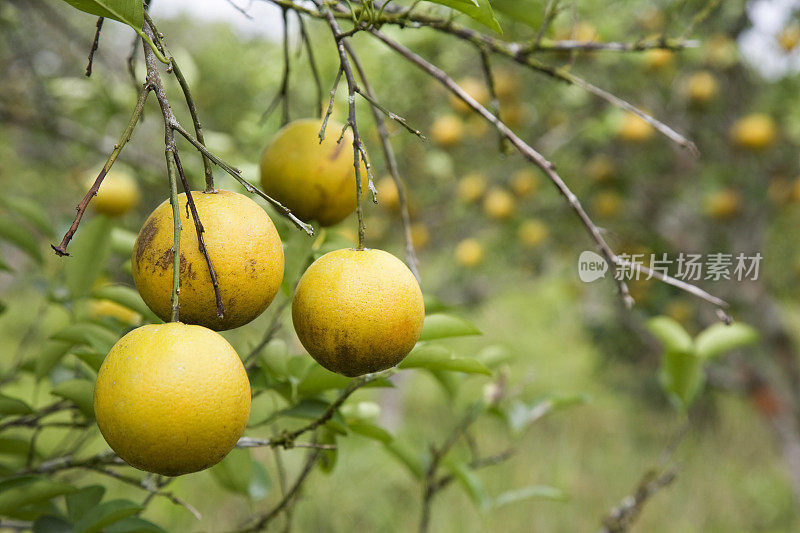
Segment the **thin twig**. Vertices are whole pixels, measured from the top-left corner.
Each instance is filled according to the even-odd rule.
[[[299,23],[301,38],[304,44],[309,63],[309,66],[315,83],[317,103],[315,115],[317,116],[321,116],[323,109],[323,89],[313,50],[313,46],[306,28],[305,22],[302,15],[299,12],[295,11]]]
[[[406,257],[406,262],[417,280],[421,285],[421,277],[418,269],[419,263],[413,241],[411,230],[411,223],[405,186],[399,172],[398,165],[385,123],[380,109],[370,106],[379,136],[386,166],[395,184],[397,191],[404,236]],[[375,100],[375,95],[364,69],[355,51],[349,42],[345,42],[345,46],[358,73],[365,92]]]
[[[97,193],[103,180],[121,152],[124,147],[130,139],[134,129],[138,122],[142,114],[146,100],[150,91],[150,87],[147,83],[141,87],[138,97],[137,103],[126,127],[113,149],[106,162],[89,190],[76,208],[77,214],[71,225],[58,246],[51,245],[55,253],[60,256],[67,256],[70,254],[66,250],[69,243],[77,230],[85,211],[91,200]]]
[[[283,66],[281,84],[277,93],[262,115],[259,121],[263,122],[270,116],[279,103],[282,104],[282,109],[281,126],[286,125],[289,121],[289,93],[288,89],[289,85],[290,67],[289,35],[288,24],[288,8],[282,8]]]
[[[85,76],[90,77],[92,73],[93,62],[95,54],[99,46],[100,35],[104,21],[104,17],[99,17],[96,24],[96,30],[90,51],[88,58],[88,62],[85,71]]]
[[[200,219],[193,197],[191,190],[186,177],[177,151],[173,153],[174,160],[187,200],[187,204],[192,216],[197,236],[198,244],[198,248],[204,257],[209,273],[214,292],[217,311],[217,315],[220,319],[224,317],[225,309],[222,299],[218,282],[217,274],[204,241],[203,234],[205,230]]]

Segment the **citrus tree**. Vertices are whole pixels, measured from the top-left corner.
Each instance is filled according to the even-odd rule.
[[[0,117],[46,137],[65,138],[107,158],[91,175],[66,231],[33,198],[43,185],[29,185],[2,198],[7,209],[0,236],[28,261],[12,278],[47,296],[2,373],[0,441],[8,452],[0,466],[1,526],[34,531],[155,531],[191,528],[190,522],[156,523],[147,512],[162,500],[200,518],[217,510],[194,507],[171,483],[208,468],[215,484],[252,502],[247,514],[219,526],[242,531],[260,531],[279,521],[291,528],[294,507],[313,471],[333,472],[339,451],[358,435],[376,442],[391,468],[405,469],[418,487],[419,530],[429,530],[437,494],[457,483],[483,514],[519,501],[567,497],[545,480],[492,493],[483,484],[479,473],[524,452],[513,445],[526,428],[552,411],[586,401],[584,395],[527,395],[513,384],[507,351],[493,345],[475,353],[454,348],[453,339],[478,335],[481,329],[427,291],[417,250],[437,244],[467,273],[500,251],[509,260],[543,262],[549,255],[573,257],[589,245],[608,279],[601,287],[622,305],[606,300],[592,333],[611,356],[623,357],[649,346],[656,366],[648,371],[684,420],[707,383],[750,393],[776,432],[800,494],[800,469],[796,468],[800,374],[789,334],[774,318],[781,285],[754,280],[740,293],[729,274],[714,292],[642,258],[659,252],[735,250],[752,254],[778,244],[792,221],[789,178],[797,131],[776,149],[781,132],[765,102],[756,110],[722,88],[751,86],[732,39],[741,29],[743,3],[683,2],[620,17],[599,30],[578,11],[600,16],[601,2],[584,8],[556,1],[446,0],[405,2],[268,0],[282,15],[282,46],[249,50],[238,41],[214,56],[188,34],[161,32],[146,0],[68,0],[75,12],[38,1],[2,6],[2,22],[20,42],[4,61],[41,61],[31,17],[46,18],[66,47],[84,43],[71,22],[98,16],[85,73],[99,85],[74,87],[32,77],[33,97],[12,83]],[[376,414],[394,401],[390,389],[409,387],[408,374],[428,373],[444,392],[449,424],[422,443],[413,433],[400,439]],[[650,496],[676,477],[672,467],[649,473],[602,521],[606,531],[626,531]],[[129,54],[95,68],[110,38],[107,20],[124,24],[136,33]],[[767,196],[738,169],[761,172],[760,156],[770,150],[775,170]],[[473,435],[480,424],[497,424],[505,445],[486,450]],[[254,69],[275,97],[260,104],[240,75]],[[726,138],[725,151],[706,163],[696,147],[712,136]],[[26,171],[34,174],[40,154],[3,154]],[[503,228],[492,251],[475,228],[487,224]],[[531,211],[522,204],[548,182],[554,193]],[[736,115],[716,126],[702,119],[715,106]],[[759,359],[741,359],[738,350],[764,337]],[[260,160],[242,161],[236,143],[263,149]],[[680,60],[691,66],[673,87],[666,82]],[[501,160],[502,177],[487,177],[482,162]],[[208,83],[192,83],[203,60],[209,61]],[[614,81],[612,90],[589,81],[583,70]],[[455,160],[464,160],[463,177],[446,184]],[[787,51],[795,49],[790,26],[777,41]],[[713,373],[717,367],[742,371],[738,381]],[[402,259],[369,243],[387,247],[400,238]],[[428,225],[415,220],[421,204],[428,207]],[[630,64],[641,65],[645,75],[625,77]],[[58,308],[58,328],[48,326],[51,309]],[[128,485],[132,491],[107,490],[112,481]],[[207,108],[216,131],[203,130]],[[264,449],[273,453],[274,470],[267,469]],[[700,199],[699,209],[671,216]],[[269,140],[255,124],[274,127]],[[48,239],[54,254],[41,253]],[[661,171],[672,179],[649,179]]]

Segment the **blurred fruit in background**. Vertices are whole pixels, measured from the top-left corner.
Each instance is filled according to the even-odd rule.
[[[108,173],[101,184],[96,196],[90,204],[97,213],[113,217],[120,216],[137,206],[141,198],[139,186],[131,171],[116,164]],[[92,185],[97,177],[96,172],[85,179],[85,185],[87,189]]]
[[[617,129],[617,135],[621,140],[632,143],[642,143],[651,139],[655,132],[654,128],[643,119],[632,113],[625,113]]]
[[[735,146],[756,151],[765,149],[771,146],[776,140],[778,133],[777,127],[774,121],[769,115],[762,113],[753,113],[736,121],[731,128],[730,133],[730,137]]]
[[[686,89],[687,96],[691,104],[696,105],[704,105],[711,101],[717,96],[718,90],[718,84],[716,79],[712,73],[708,71],[699,71],[691,75],[687,80]]]
[[[483,195],[487,188],[487,180],[484,174],[473,172],[466,175],[458,181],[457,194],[459,199],[466,203],[476,203]]]
[[[458,243],[454,251],[455,260],[462,266],[469,268],[475,267],[483,262],[485,253],[483,246],[479,241],[473,238],[466,238]]]
[[[462,89],[480,104],[486,106],[489,104],[490,96],[488,88],[485,82],[476,78],[470,77],[463,79],[458,82]],[[450,103],[457,112],[464,114],[470,112],[471,108],[462,100],[455,95],[451,93],[447,95]]]
[[[518,229],[518,238],[521,244],[528,248],[534,248],[546,241],[550,233],[548,226],[544,221],[536,218],[523,220]]]
[[[506,190],[500,187],[494,187],[487,192],[483,204],[484,213],[490,218],[494,220],[501,221],[509,219],[513,215],[515,208],[515,201],[512,195]]]
[[[447,114],[436,118],[430,128],[430,136],[434,142],[444,147],[453,147],[461,142],[464,136],[464,122],[458,117],[451,114]]]
[[[514,173],[509,184],[511,189],[517,197],[523,198],[535,193],[538,189],[540,183],[535,172],[529,168],[525,168],[519,170]]]
[[[782,50],[788,53],[795,49],[800,41],[800,25],[796,21],[787,25],[781,30],[777,36],[777,41]]]
[[[729,188],[724,188],[713,193],[706,198],[704,206],[705,213],[712,218],[721,221],[727,221],[739,214],[741,210],[742,200],[740,195],[736,190]]]

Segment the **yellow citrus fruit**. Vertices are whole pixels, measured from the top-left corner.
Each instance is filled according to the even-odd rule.
[[[292,307],[292,317],[295,330],[303,346],[318,363],[329,370],[351,377],[383,370],[396,365],[411,351],[420,336],[424,318],[424,303],[419,285],[411,272],[403,262],[387,252],[375,249],[360,250],[342,249],[324,254],[306,270],[297,286]]]
[[[594,156],[587,162],[585,171],[591,179],[597,183],[605,183],[609,181],[614,177],[616,170],[616,166],[613,160],[608,156],[604,154],[599,154]]]
[[[712,73],[708,71],[701,71],[693,74],[688,78],[686,89],[687,95],[691,103],[700,105],[708,102],[714,99],[718,92],[718,84],[716,79]]]
[[[192,192],[199,216],[205,230],[204,241],[217,275],[220,293],[225,309],[224,317],[218,317],[213,286],[205,259],[198,249],[198,243],[193,220],[186,218],[186,194],[179,195],[179,210],[181,214],[180,285],[180,318],[182,322],[202,325],[215,330],[231,329],[248,323],[261,314],[271,302],[279,289],[283,277],[284,263],[283,249],[280,238],[271,219],[261,207],[247,196],[219,189],[214,193]],[[169,201],[165,201],[153,211],[139,232],[132,256],[132,271],[135,284],[143,299],[156,315],[166,321],[170,319],[173,270],[173,230],[172,209]]]
[[[791,23],[782,29],[777,36],[777,40],[779,45],[784,52],[789,52],[796,48],[800,41],[800,24],[796,23]]]
[[[640,143],[648,141],[654,135],[654,130],[652,126],[643,119],[638,116],[631,113],[626,113],[623,118],[618,129],[618,136],[624,141],[634,143]]]
[[[416,249],[424,249],[430,243],[430,233],[427,227],[421,223],[415,223],[410,226],[411,240]]]
[[[528,111],[522,103],[516,102],[512,102],[501,109],[500,117],[504,123],[513,129],[520,128],[528,117]]]
[[[438,144],[445,147],[451,147],[458,144],[464,138],[464,127],[463,122],[459,117],[449,114],[438,117],[431,126],[430,133],[432,140]]]
[[[718,220],[727,220],[732,218],[740,212],[742,202],[739,193],[732,189],[726,188],[718,191],[706,198],[705,209],[707,215]]]
[[[623,204],[623,199],[618,193],[611,191],[599,191],[592,200],[592,208],[599,216],[607,218],[614,218],[620,214]]]
[[[644,56],[645,62],[647,66],[650,70],[663,70],[671,66],[674,58],[674,54],[672,51],[663,49],[651,49],[646,52]]]
[[[518,230],[518,237],[521,243],[527,247],[533,248],[539,245],[547,239],[549,235],[549,228],[542,220],[536,219],[526,219],[520,226]]]
[[[318,135],[322,122],[317,119],[304,119],[291,122],[276,133],[262,155],[260,165],[261,184],[264,191],[290,209],[296,216],[305,221],[315,220],[324,226],[335,225],[356,209],[356,186],[352,131],[348,129],[341,141],[337,143],[343,125],[333,120],[329,120],[324,141],[320,144]],[[360,171],[362,190],[366,190],[367,173],[362,161]]]
[[[496,95],[501,100],[507,101],[515,98],[519,91],[519,83],[514,73],[509,70],[502,69],[495,72],[493,81]]]
[[[457,192],[458,198],[467,203],[474,203],[483,196],[487,186],[487,181],[485,175],[478,173],[469,173],[462,178],[458,183]]]
[[[378,181],[376,185],[379,204],[388,209],[395,210],[399,208],[399,193],[393,178],[390,176],[386,176]]]
[[[484,199],[483,207],[486,215],[495,220],[505,220],[511,217],[514,211],[515,205],[514,197],[507,190],[497,187],[490,189]]]
[[[482,263],[484,256],[484,248],[480,242],[473,238],[467,238],[458,243],[454,251],[455,260],[464,267],[472,268]]]
[[[535,173],[533,170],[527,168],[516,171],[511,179],[510,186],[515,195],[519,197],[525,197],[535,192],[539,186],[539,182]]]
[[[234,348],[219,334],[203,327],[178,323],[146,325],[129,332],[114,345],[99,370],[94,393],[94,409],[98,425],[107,443],[125,461],[136,468],[164,475],[173,476],[199,471],[217,463],[232,449],[244,430],[248,420],[251,402],[250,387],[246,371]]]
[[[726,69],[737,63],[738,59],[738,48],[734,40],[723,34],[716,34],[707,41],[706,56],[706,61],[716,68]]]
[[[89,314],[94,318],[111,317],[127,324],[139,324],[142,318],[140,314],[120,304],[110,300],[105,299],[97,300],[94,299],[89,302]]]
[[[119,216],[127,212],[138,204],[141,198],[139,187],[134,177],[125,170],[116,170],[113,166],[101,184],[96,197],[91,201],[91,205],[96,212],[109,216]],[[89,188],[97,177],[96,173],[85,181]]]
[[[730,134],[732,140],[734,144],[740,147],[756,151],[764,149],[770,146],[775,142],[778,133],[776,124],[770,116],[762,113],[753,113],[742,118],[735,122],[731,129]]]
[[[489,90],[484,82],[475,78],[469,77],[458,82],[461,88],[474,99],[482,105],[486,106],[489,102],[490,98]],[[466,113],[470,111],[470,107],[454,94],[450,93],[448,98],[452,106],[460,113]]]

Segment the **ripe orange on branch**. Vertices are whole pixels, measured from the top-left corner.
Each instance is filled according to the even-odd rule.
[[[408,267],[401,261],[387,252],[375,249],[341,249],[323,255],[308,268],[298,283],[292,306],[292,317],[295,330],[302,344],[313,358],[325,368],[350,377],[380,371],[396,365],[411,351],[420,336],[424,318],[424,303],[419,285]]]
[[[185,194],[179,195],[179,208],[182,218],[180,261],[180,320],[186,323],[197,324],[216,330],[231,329],[246,324],[260,315],[272,301],[283,280],[284,258],[281,240],[270,217],[259,205],[247,196],[222,190],[209,194],[197,191],[192,193],[204,230],[204,242],[218,277],[219,290],[225,309],[224,317],[218,317],[214,290],[206,261],[199,249],[193,220],[185,217],[187,207]],[[154,210],[139,232],[132,256],[132,271],[135,284],[143,299],[156,315],[166,321],[170,319],[173,276],[173,229],[172,210],[168,200]]]
[[[320,143],[318,135],[321,128],[321,121],[317,119],[304,119],[289,123],[276,133],[262,155],[260,165],[260,179],[264,191],[290,209],[298,217],[306,222],[315,220],[323,226],[330,226],[339,222],[356,210],[356,184],[352,132],[349,128],[338,143],[343,125],[332,119],[327,123],[325,139]],[[366,190],[368,177],[365,165],[360,161],[360,171],[362,190]]]
[[[250,387],[246,371],[237,353],[221,335],[203,327],[178,323],[146,325],[129,332],[114,345],[99,370],[94,393],[94,409],[98,425],[108,444],[126,462],[139,469],[164,475],[173,476],[199,471],[217,463],[235,446],[248,421],[251,402]]]

